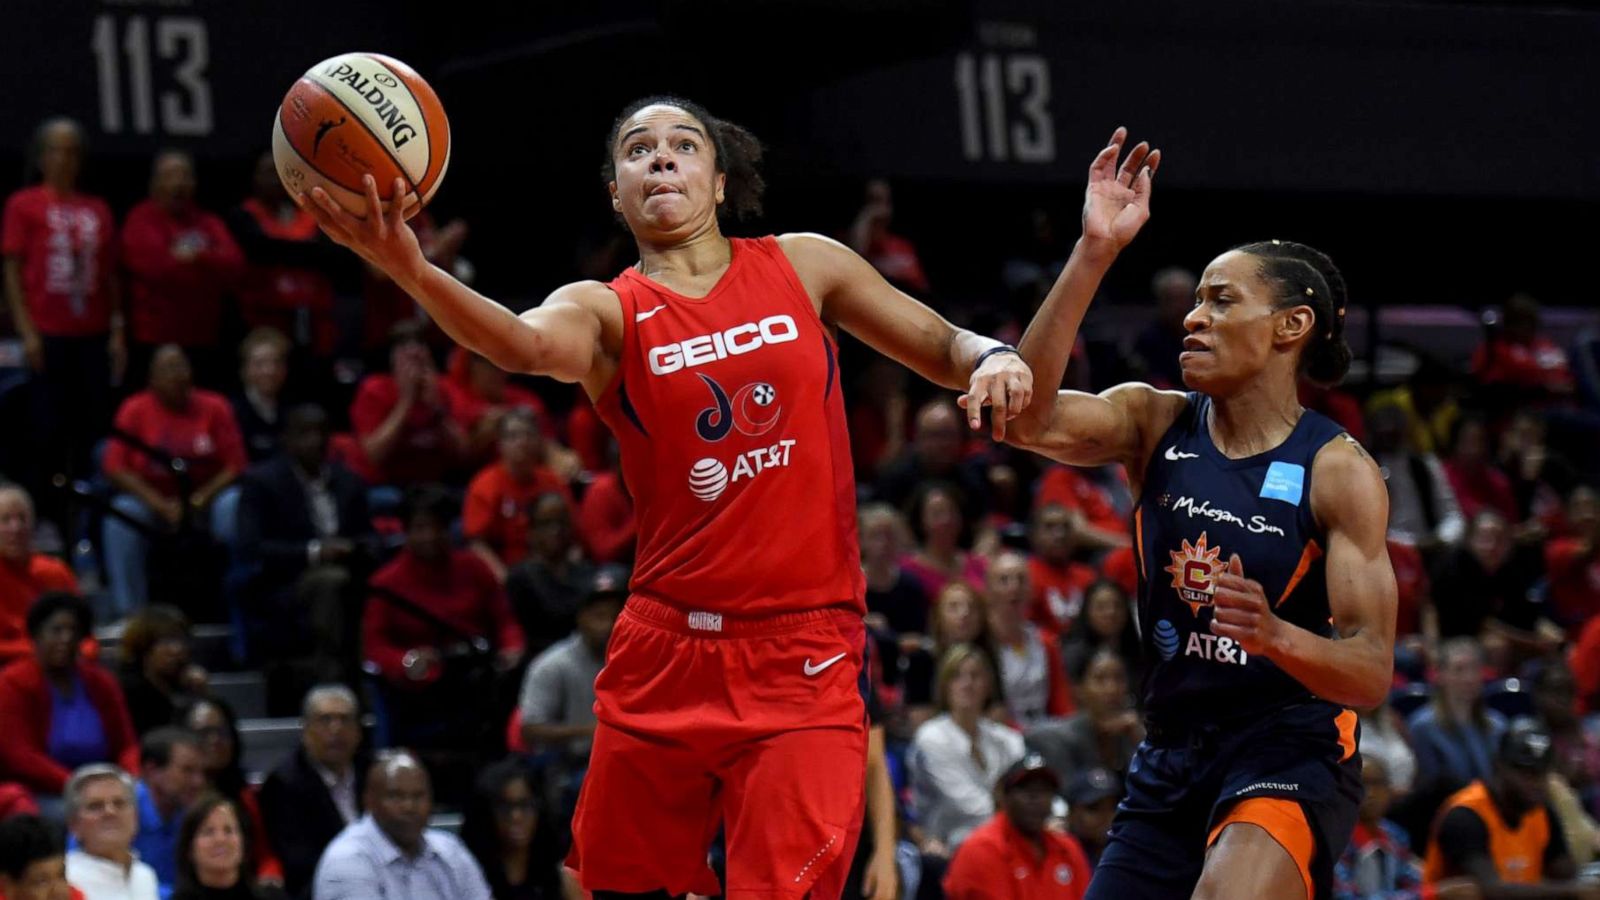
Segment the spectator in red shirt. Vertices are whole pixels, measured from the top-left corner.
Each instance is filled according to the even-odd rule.
[[[1584,626],[1568,653],[1568,662],[1573,674],[1578,712],[1585,715],[1600,712],[1600,616],[1594,616]]]
[[[43,181],[12,194],[5,204],[0,241],[9,311],[37,383],[33,424],[44,439],[38,442],[41,465],[87,475],[90,449],[103,432],[108,411],[108,388],[127,362],[120,287],[115,270],[113,218],[105,201],[77,190],[84,146],[82,128],[72,119],[58,118],[45,121],[35,134],[32,160]]]
[[[1035,511],[1051,504],[1059,504],[1078,514],[1075,531],[1080,545],[1087,549],[1103,549],[1129,546],[1128,525],[1103,487],[1075,467],[1056,465],[1047,469],[1038,482],[1033,504]]]
[[[500,582],[504,583],[507,570],[527,556],[531,503],[544,493],[557,493],[571,507],[573,503],[567,484],[551,469],[541,464],[544,454],[544,441],[538,416],[527,407],[514,407],[495,417],[499,433],[499,459],[481,470],[469,484],[463,515],[463,528],[472,550],[482,558]]]
[[[1065,634],[1080,612],[1085,590],[1097,577],[1093,568],[1073,560],[1077,550],[1077,532],[1082,520],[1082,515],[1057,503],[1050,503],[1036,508],[1029,533],[1033,555],[1029,560],[1033,594],[1028,616],[1031,621],[1058,635]]]
[[[248,462],[231,406],[221,395],[192,387],[192,372],[184,351],[176,345],[163,345],[153,355],[148,388],[126,399],[117,413],[114,428],[187,464],[187,485],[179,484],[168,461],[153,458],[125,440],[112,438],[102,463],[107,477],[120,492],[112,506],[131,517],[155,528],[177,528],[195,514],[206,513],[213,534],[231,543],[236,491],[225,502],[218,497],[244,470]],[[103,548],[114,609],[125,616],[148,601],[146,561],[149,539],[128,523],[110,515],[105,519]]]
[[[1093,871],[1078,840],[1048,824],[1055,795],[1061,788],[1060,776],[1037,754],[1028,754],[1009,768],[997,786],[1000,810],[992,819],[975,829],[956,850],[943,881],[946,900],[1080,900],[1084,897]]]
[[[417,322],[404,322],[396,326],[391,336],[390,373],[368,375],[361,383],[350,411],[351,422],[369,464],[382,484],[407,485],[445,481],[456,474],[466,457],[467,435],[452,415],[451,404]]]
[[[585,492],[579,506],[576,522],[580,540],[587,555],[596,563],[627,562],[632,560],[637,533],[631,496],[622,478],[614,439],[607,433],[609,466],[597,474]]]
[[[27,623],[34,652],[0,672],[0,751],[0,774],[35,791],[43,809],[58,821],[63,817],[59,797],[72,771],[82,765],[104,761],[137,768],[140,751],[121,692],[114,677],[98,663],[80,658],[79,645],[92,631],[92,616],[86,600],[67,593],[46,593],[29,610]]]
[[[233,288],[244,268],[244,256],[220,217],[196,206],[194,199],[196,182],[193,158],[184,151],[169,150],[158,153],[153,164],[149,198],[135,206],[126,216],[121,234],[121,262],[126,272],[131,336],[128,382],[143,383],[156,346],[171,343],[183,346],[202,384],[220,386],[226,362],[220,343],[224,295]]]
[[[230,215],[228,223],[249,264],[239,288],[239,303],[244,322],[251,327],[270,326],[291,337],[296,347],[307,350],[313,358],[324,359],[332,355],[338,338],[333,318],[335,279],[353,275],[349,255],[322,236],[311,213],[296,206],[283,188],[270,153],[265,153],[257,160],[252,183],[252,196]]]
[[[1548,574],[1550,609],[1558,624],[1575,629],[1580,628],[1600,610],[1600,496],[1592,486],[1580,485],[1570,495],[1567,506],[1568,535],[1550,540],[1545,547],[1545,561]]]
[[[1503,321],[1498,333],[1494,333],[1474,352],[1471,371],[1481,386],[1500,389],[1507,401],[1570,397],[1574,388],[1574,381],[1567,354],[1561,347],[1540,334],[1540,306],[1532,296],[1519,293],[1509,298],[1503,309]]]
[[[1475,518],[1478,512],[1486,508],[1498,513],[1508,522],[1519,523],[1518,506],[1510,480],[1491,460],[1490,438],[1486,422],[1478,416],[1466,415],[1456,420],[1449,454],[1441,461],[1451,487],[1455,493],[1463,515],[1469,521]]]
[[[885,179],[873,179],[867,183],[864,203],[849,231],[849,242],[852,248],[870,263],[890,282],[913,294],[927,295],[931,288],[915,246],[908,239],[890,230],[894,215],[892,189]]]
[[[46,591],[78,592],[76,578],[68,566],[56,558],[35,552],[33,546],[34,510],[30,495],[18,485],[0,483],[0,668],[11,661],[31,654],[32,647],[24,624],[28,609],[36,598]]]
[[[441,382],[449,400],[451,415],[467,434],[469,459],[479,464],[490,461],[493,457],[501,420],[511,411],[520,409],[533,411],[543,423],[546,419],[546,409],[542,400],[534,393],[510,382],[509,375],[483,357],[459,347],[450,352],[447,375]]]
[[[508,671],[519,662],[525,643],[504,592],[488,567],[475,553],[451,547],[448,530],[458,508],[442,489],[430,486],[414,490],[406,502],[406,545],[396,557],[377,571],[369,582],[372,592],[363,615],[363,653],[370,671],[376,671],[388,713],[392,745],[433,746],[458,742],[467,731],[453,731],[467,712],[477,710],[482,689],[466,679],[453,648],[471,636],[484,636],[491,644],[499,670]],[[431,614],[439,623],[416,615],[392,601],[395,596]]]

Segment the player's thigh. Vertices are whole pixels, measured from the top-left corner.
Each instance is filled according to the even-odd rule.
[[[1213,834],[1199,881],[1193,896],[1197,900],[1220,900],[1237,897],[1270,898],[1274,900],[1298,900],[1314,897],[1311,867],[1316,847],[1310,828],[1297,802],[1280,800],[1252,800],[1241,804]]]
[[[579,872],[585,889],[637,893],[665,890],[671,893],[717,894],[718,884],[707,862],[707,850],[719,822],[718,784],[707,769],[703,757],[682,747],[645,739],[602,723],[597,726],[588,768],[572,823],[574,848],[569,861]]]
[[[753,894],[826,897],[830,900],[840,893],[863,821],[866,754],[865,727],[806,728],[777,734],[746,746],[722,774],[728,845],[727,894],[730,899]]]

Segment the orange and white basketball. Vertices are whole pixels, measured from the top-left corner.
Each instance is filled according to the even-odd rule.
[[[399,198],[405,218],[410,218],[430,201],[441,182],[451,156],[449,124],[439,98],[419,74],[400,61],[375,53],[347,53],[317,63],[294,84],[282,102],[274,123],[272,149],[279,176],[291,197],[319,185],[344,209],[363,218],[368,208],[361,176],[373,174],[386,212],[395,200],[393,185],[397,176],[405,181],[405,193]]]

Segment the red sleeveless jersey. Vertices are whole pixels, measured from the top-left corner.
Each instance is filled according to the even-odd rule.
[[[732,264],[705,298],[687,298],[630,269],[609,284],[622,303],[624,337],[618,374],[597,402],[597,411],[619,440],[624,478],[636,501],[639,540],[631,590],[689,612],[757,617],[843,605],[864,613],[864,579],[859,562],[853,470],[834,341],[818,316],[804,287],[775,238],[732,239]]]

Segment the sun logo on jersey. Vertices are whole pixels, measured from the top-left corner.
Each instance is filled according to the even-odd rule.
[[[1221,547],[1208,547],[1207,533],[1203,532],[1192,546],[1187,540],[1182,541],[1181,551],[1169,551],[1172,563],[1163,570],[1172,575],[1172,586],[1182,600],[1190,606],[1192,612],[1197,617],[1200,607],[1212,605],[1214,590],[1214,576],[1224,568],[1219,560]]]

